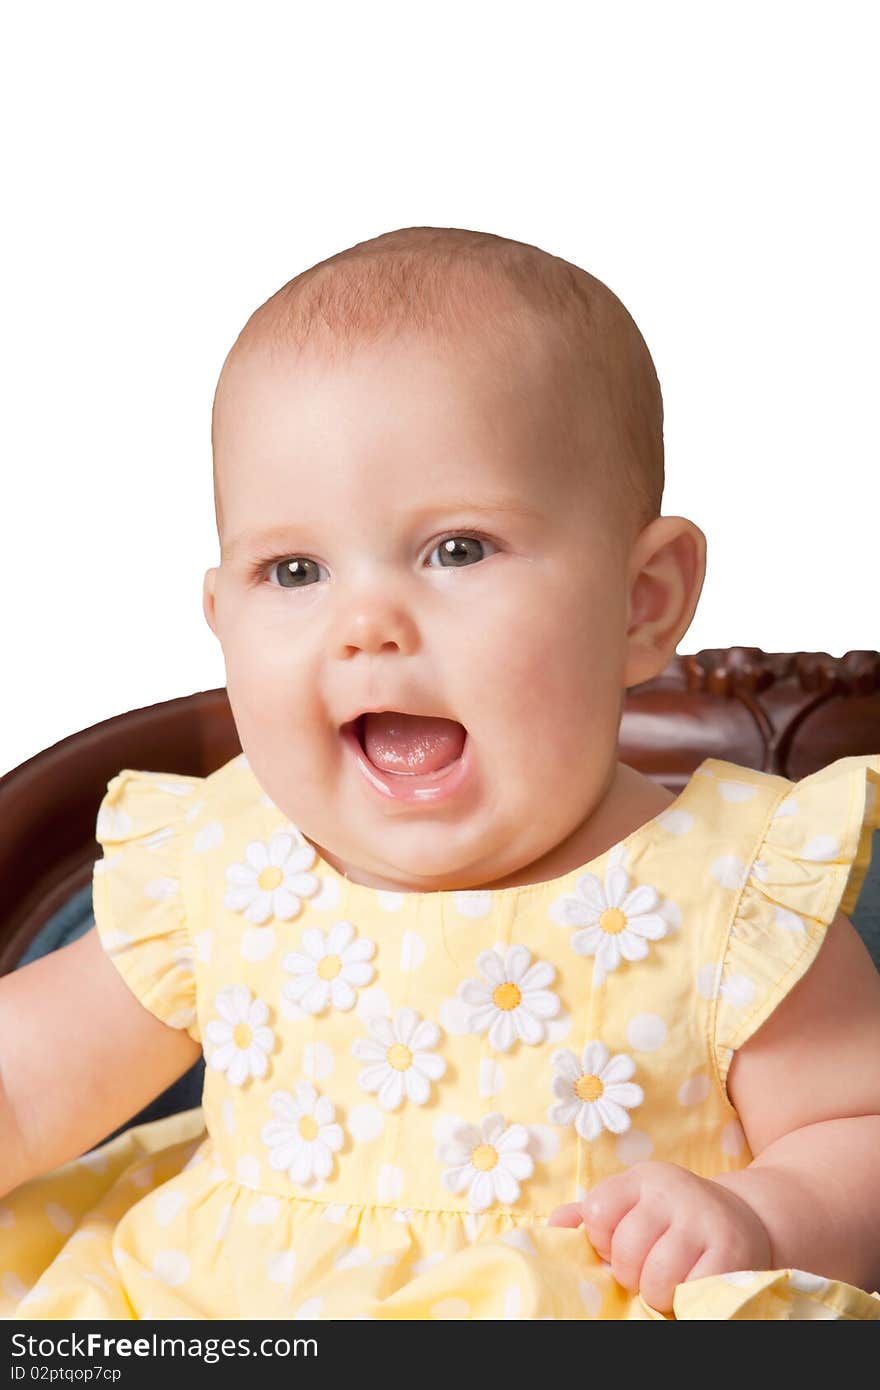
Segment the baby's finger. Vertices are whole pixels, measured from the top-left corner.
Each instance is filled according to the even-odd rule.
[[[689,1282],[693,1280],[718,1274],[749,1272],[745,1271],[733,1270],[730,1259],[725,1259],[717,1250],[709,1249],[700,1256],[681,1282]]]
[[[612,1235],[610,1261],[614,1278],[624,1287],[633,1293],[639,1289],[643,1265],[654,1245],[669,1227],[670,1217],[667,1211],[640,1202],[622,1218]]]
[[[555,1209],[548,1219],[548,1226],[576,1227],[582,1224],[583,1220],[582,1203],[576,1202],[563,1205]]]
[[[680,1228],[670,1228],[657,1239],[644,1260],[639,1279],[639,1291],[643,1299],[652,1307],[661,1312],[672,1312],[674,1288],[686,1280],[689,1272],[700,1258],[704,1249],[703,1240]]]
[[[585,1230],[592,1244],[602,1259],[609,1261],[612,1237],[619,1222],[639,1201],[641,1187],[639,1178],[630,1171],[605,1180],[589,1191],[581,1205]]]

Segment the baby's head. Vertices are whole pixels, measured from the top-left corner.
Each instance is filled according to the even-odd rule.
[[[662,401],[653,363],[634,321],[609,289],[584,271],[535,247],[480,232],[412,227],[364,242],[300,274],[252,314],[224,363],[215,399],[212,433],[221,564],[205,575],[204,614],[223,647],[230,703],[243,749],[262,788],[338,870],[372,887],[428,892],[555,876],[589,858],[587,826],[619,787],[618,732],[626,690],[665,668],[693,617],[705,571],[705,539],[693,522],[659,515],[663,488]],[[468,733],[461,763],[444,779],[446,795],[403,798],[385,793],[363,772],[358,748],[340,730],[364,710],[398,711],[457,721]]]

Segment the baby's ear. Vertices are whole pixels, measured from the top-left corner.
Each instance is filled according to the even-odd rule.
[[[218,572],[216,568],[211,568],[206,571],[203,584],[203,611],[207,622],[213,633],[217,636],[215,613],[215,590],[216,576]]]
[[[702,590],[706,567],[706,537],[694,523],[683,517],[658,517],[644,528],[634,543],[629,562],[629,611],[624,685],[628,688],[654,678],[666,668],[690,625]]]

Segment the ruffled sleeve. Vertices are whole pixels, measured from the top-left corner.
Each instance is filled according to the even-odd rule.
[[[782,790],[769,816],[726,935],[716,973],[714,1028],[714,1048],[720,1081],[725,1085],[732,1054],[755,1033],[815,960],[827,929],[837,912],[852,913],[871,861],[872,832],[880,826],[880,755],[844,757]]]
[[[97,815],[96,836],[105,853],[95,864],[93,878],[93,908],[100,942],[131,991],[150,1012],[171,1027],[186,1029],[194,1041],[201,1042],[196,1006],[195,961],[182,871],[188,825],[200,794],[203,779],[125,769],[110,781]]]

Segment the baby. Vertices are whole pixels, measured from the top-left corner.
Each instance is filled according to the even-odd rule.
[[[212,429],[220,564],[204,576],[204,615],[223,648],[229,699],[244,754],[205,779],[126,770],[111,783],[99,814],[94,931],[0,982],[0,1235],[20,1317],[880,1317],[880,1104],[880,979],[847,916],[867,867],[880,756],[844,759],[799,783],[708,758],[677,797],[617,758],[625,692],[665,670],[694,615],[705,575],[706,537],[689,519],[660,515],[664,476],[661,392],[647,347],[620,300],[588,273],[530,245],[459,229],[409,228],[357,245],[297,276],[251,316],[222,367]],[[205,1111],[158,1122],[86,1152],[189,1068],[205,1048]]]

